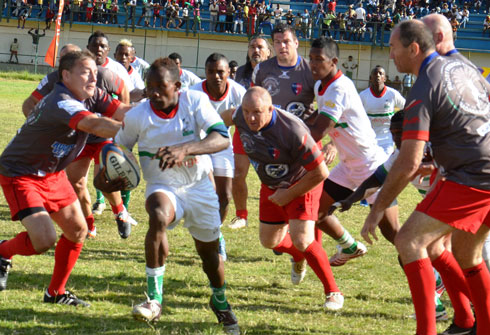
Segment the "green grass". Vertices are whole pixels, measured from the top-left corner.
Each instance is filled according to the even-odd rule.
[[[144,209],[143,184],[133,192],[130,211],[139,223],[128,240],[121,240],[109,209],[96,220],[98,234],[96,239],[87,241],[67,286],[93,305],[88,309],[42,304],[43,291],[49,282],[53,266],[53,249],[40,256],[24,257],[16,255],[9,278],[8,289],[0,293],[0,334],[222,334],[215,318],[207,306],[210,290],[190,235],[181,225],[169,233],[170,252],[164,283],[164,310],[161,320],[152,326],[134,321],[130,316],[131,306],[142,301],[145,289],[144,237],[147,229],[147,216]],[[344,309],[337,313],[327,313],[321,307],[324,300],[322,285],[310,269],[304,282],[297,286],[291,285],[289,256],[277,256],[260,246],[258,238],[258,198],[259,182],[252,170],[248,178],[249,192],[249,228],[234,231],[224,226],[223,231],[226,238],[229,261],[225,264],[228,287],[227,295],[235,310],[244,334],[370,334],[415,334],[415,322],[407,316],[413,313],[410,296],[405,277],[398,264],[394,247],[384,240],[377,242],[365,257],[351,261],[348,265],[333,269],[337,282],[345,297]],[[24,121],[20,106],[38,83],[34,81],[0,79],[0,148],[4,148]],[[0,239],[8,239],[24,229],[20,223],[11,221],[4,197],[0,195]],[[357,239],[368,209],[355,205],[352,210],[339,216],[341,221]],[[405,221],[420,197],[410,186],[399,198],[401,222]],[[335,242],[324,236],[324,247],[330,256],[335,250]],[[439,332],[449,326],[447,322],[438,325]],[[230,208],[229,220],[235,211]],[[442,298],[447,303],[447,295]]]

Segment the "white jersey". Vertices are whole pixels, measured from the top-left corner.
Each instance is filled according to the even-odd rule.
[[[134,61],[130,64],[135,70],[136,71],[140,74],[141,78],[142,78],[146,77],[144,75],[146,71],[150,66],[151,65],[141,58],[135,56],[135,57]]]
[[[128,73],[133,84],[136,89],[140,89],[141,90],[145,88],[145,84],[140,74],[130,65],[130,69],[128,72]]]
[[[133,91],[134,90],[134,86],[127,71],[123,65],[118,62],[115,61],[109,57],[107,57],[106,62],[103,64],[101,66],[110,70],[114,73],[118,75],[124,82],[129,92]]]
[[[243,97],[246,93],[246,89],[241,85],[231,79],[228,79],[227,89],[224,95],[218,100],[215,99],[210,96],[206,88],[206,80],[203,81],[189,88],[191,89],[199,91],[204,93],[208,96],[211,103],[217,112],[220,113],[231,108],[238,107],[242,102]]]
[[[181,69],[180,77],[181,87],[183,89],[189,88],[201,82],[202,80],[196,75],[192,72],[184,69]]]
[[[350,167],[367,166],[374,162],[379,162],[378,166],[388,158],[377,144],[375,135],[356,89],[352,81],[339,70],[335,76],[325,87],[321,88],[321,81],[317,81],[314,87],[319,113],[333,120],[336,124],[334,129],[328,133],[330,137],[336,146],[339,154],[340,161]]]
[[[149,101],[140,104],[130,110],[125,116],[123,126],[116,135],[115,141],[131,149],[138,143],[139,156],[144,178],[148,184],[158,183],[178,188],[179,187],[186,186],[208,177],[208,173],[211,169],[211,163],[208,155],[188,156],[183,163],[163,171],[158,167],[159,161],[152,159],[159,147],[168,146],[201,140],[201,131],[209,133],[214,126],[223,122],[210,103],[206,95],[199,92],[186,90],[180,93],[178,106],[168,115],[154,109]]]
[[[379,96],[375,95],[370,86],[359,94],[363,105],[371,123],[372,128],[375,132],[378,145],[383,148],[387,154],[392,154],[394,147],[394,143],[389,129],[390,127],[390,121],[395,112],[395,108],[402,109],[405,103],[405,100],[401,94],[395,89],[385,86],[383,90]]]

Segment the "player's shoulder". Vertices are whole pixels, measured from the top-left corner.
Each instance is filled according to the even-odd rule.
[[[232,79],[228,79],[228,83],[230,84],[230,88],[234,93],[242,96],[246,93],[246,89],[242,85],[238,83],[234,80]]]
[[[194,91],[203,92],[203,82],[205,81],[202,81],[189,87],[188,90],[190,90]]]
[[[365,88],[367,89],[362,90],[359,94],[360,97],[363,98],[368,98],[366,97],[372,96],[372,95],[371,91],[369,87]],[[388,92],[388,88],[387,86],[387,90]]]

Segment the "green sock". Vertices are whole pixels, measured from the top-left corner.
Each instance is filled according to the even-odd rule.
[[[357,248],[357,243],[346,229],[344,229],[344,233],[340,239],[336,240],[337,242],[341,247],[343,252],[346,253],[351,254],[355,252]]]
[[[228,306],[227,300],[225,294],[226,287],[226,283],[220,288],[214,288],[214,287],[210,285],[210,286],[212,290],[212,299],[211,299],[214,306],[219,310],[225,310],[229,307]]]
[[[96,189],[96,202],[99,203],[104,203],[105,199],[103,194],[100,190]]]
[[[445,311],[445,308],[443,304],[442,303],[442,302],[436,294],[435,300],[436,310],[436,312],[441,312]]]
[[[163,298],[163,280],[165,269],[165,265],[158,268],[152,268],[146,267],[147,283],[147,292],[150,299],[158,301],[161,305]]]
[[[123,202],[123,204],[127,210],[129,209],[130,193],[129,189],[128,191],[121,191],[121,195]]]

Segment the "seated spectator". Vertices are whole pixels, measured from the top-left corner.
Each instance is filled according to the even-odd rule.
[[[293,26],[295,19],[293,12],[292,14],[292,9],[289,9],[285,16],[287,26],[288,25]]]
[[[467,6],[464,6],[464,7],[461,12],[461,16],[462,18],[460,24],[463,28],[466,28],[466,24],[469,20],[469,14],[470,14]]]
[[[490,29],[490,14],[487,14],[487,15],[484,20],[483,26],[483,30],[482,35],[484,35],[486,31]]]

